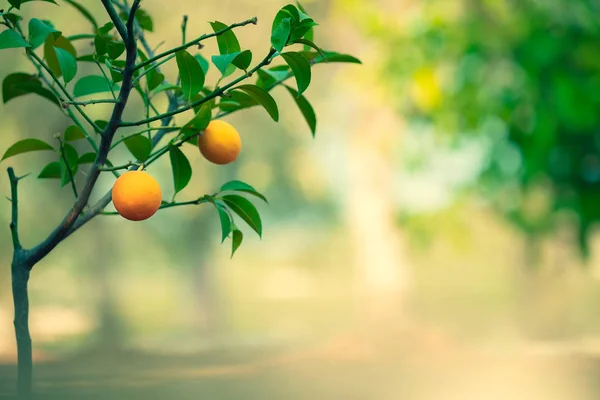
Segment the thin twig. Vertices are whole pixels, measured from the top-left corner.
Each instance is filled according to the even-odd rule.
[[[245,26],[251,24],[257,25],[257,17],[238,23],[233,24],[221,30],[209,34],[205,34],[195,39],[180,46],[173,48],[155,56],[135,66],[135,70],[142,68],[160,59],[175,53],[179,51],[184,50],[199,43],[204,40],[221,35],[226,32],[236,28]]]
[[[75,198],[76,200],[78,197],[78,193],[73,172],[70,167],[64,151],[64,143],[60,137],[59,137],[61,157],[64,163],[66,168],[69,175],[69,178]]]
[[[129,168],[130,167],[136,164],[132,163],[131,161],[126,164],[118,166],[110,167],[100,167],[99,170],[104,172],[111,171],[116,171]]]
[[[63,101],[62,103],[65,105],[77,105],[84,106],[96,104],[109,103],[113,104],[117,102],[117,100],[115,99],[96,99],[98,100],[80,101]]]
[[[180,126],[167,127],[161,126],[159,127],[151,127],[135,133],[125,136],[114,142],[111,146],[111,150],[116,147],[123,142],[133,137],[141,135],[148,132],[155,131],[164,130],[168,132],[170,132],[180,130],[184,128]]]
[[[12,167],[8,167],[7,171],[8,173],[11,189],[11,204],[12,202],[11,210],[12,208],[11,217],[10,228],[14,250],[18,250],[22,249],[19,236],[18,227],[18,219],[19,215],[18,210],[18,192],[17,187],[19,179],[16,176]]]
[[[96,64],[103,76],[107,82],[111,92],[113,99],[116,99],[116,97],[113,86],[114,86],[114,84],[112,80],[110,80],[102,67],[98,61],[99,60],[94,59],[95,64]]]

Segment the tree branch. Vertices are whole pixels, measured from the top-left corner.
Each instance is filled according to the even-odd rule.
[[[20,241],[18,229],[18,192],[17,187],[19,179],[16,176],[12,167],[9,167],[7,170],[9,178],[11,190],[11,210],[12,208],[11,216],[10,229],[12,238],[13,246],[14,250],[21,250],[22,248]]]
[[[125,122],[121,123],[120,127],[137,126],[176,115],[191,109],[221,95],[226,91],[242,81],[246,79],[259,69],[271,62],[273,56],[277,51],[272,47],[267,56],[255,67],[246,74],[239,77],[228,84],[212,92],[206,96],[184,107],[156,116],[142,120],[133,122]]]
[[[126,64],[123,74],[123,80],[117,103],[115,105],[110,119],[102,134],[102,138],[96,158],[90,169],[88,176],[78,199],[59,225],[42,243],[30,250],[28,257],[28,264],[33,265],[44,257],[66,237],[81,214],[88,201],[100,173],[100,167],[106,163],[112,140],[117,129],[132,89],[133,70],[137,54],[136,40],[133,30],[133,22],[135,13],[139,7],[140,0],[135,0],[132,6],[127,25],[127,32],[118,31],[124,35],[126,48]],[[101,0],[115,25],[122,24],[110,0]]]
[[[257,25],[257,17],[238,23],[235,23],[219,31],[212,33],[203,35],[193,40],[182,45],[166,51],[151,58],[139,64],[135,68],[135,70],[142,68],[164,57],[168,56],[177,52],[181,50],[184,50],[205,40],[209,38],[221,35],[226,32],[238,27],[240,27],[250,24]]]
[[[115,99],[95,99],[97,100],[82,101],[84,102],[74,101],[63,101],[62,103],[66,105],[75,105],[84,106],[96,104],[108,103],[113,104],[117,102],[117,100]]]

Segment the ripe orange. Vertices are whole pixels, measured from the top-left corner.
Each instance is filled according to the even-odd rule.
[[[226,122],[221,120],[212,120],[202,134],[198,139],[198,146],[202,155],[209,161],[216,164],[222,165],[230,163],[236,160],[241,150],[241,139],[237,131],[233,126]]]
[[[112,201],[118,213],[123,217],[132,221],[141,221],[149,218],[155,214],[161,205],[162,199],[162,194],[160,186],[156,180],[149,174],[143,171],[128,171],[121,175],[116,181],[112,190]]]

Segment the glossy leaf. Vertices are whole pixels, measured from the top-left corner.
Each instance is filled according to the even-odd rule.
[[[4,13],[3,16],[3,18],[8,20],[10,23],[14,25],[21,20],[22,20],[22,17],[16,14],[12,13]]]
[[[137,135],[128,138],[124,140],[125,145],[134,157],[139,161],[143,162],[147,160],[150,154],[152,149],[152,145],[150,140],[145,136],[141,135]]]
[[[112,40],[110,40],[105,43],[106,48],[106,52],[111,59],[114,60],[121,56],[124,52],[125,50],[125,46],[123,42]]]
[[[267,199],[260,193],[250,185],[244,182],[238,180],[234,180],[226,183],[220,188],[220,192],[229,191],[234,191],[247,193],[257,197],[268,203]]]
[[[290,35],[289,42],[293,42],[306,36],[308,32],[312,30],[314,26],[318,26],[312,19],[308,18],[296,24],[292,27],[292,31]]]
[[[267,69],[262,69],[257,71],[258,75],[257,85],[268,90],[268,89],[272,88],[275,84],[284,80],[290,76],[291,72],[290,68],[286,65],[282,65]]]
[[[280,55],[286,62],[290,67],[295,77],[298,89],[298,93],[301,94],[307,89],[310,84],[311,78],[311,68],[309,63],[307,59],[299,53],[295,52],[287,52]]]
[[[42,83],[37,76],[24,73],[14,73],[6,76],[3,81],[2,88],[3,102],[5,103],[12,99],[32,93],[39,95],[51,101],[60,107],[60,104],[55,95],[49,90],[43,87]]]
[[[81,78],[74,84],[73,94],[75,97],[79,97],[94,94],[107,92],[111,92],[109,84],[103,76],[97,75],[90,75]],[[115,84],[113,89],[118,89],[118,85]]]
[[[315,111],[307,99],[303,95],[299,95],[297,91],[286,85],[286,89],[287,89],[294,99],[311,130],[313,137],[315,136],[316,132],[316,123],[317,123]]]
[[[142,29],[151,32],[153,32],[153,21],[151,17],[146,11],[142,9],[138,9],[135,15],[135,17],[137,21]]]
[[[288,42],[290,36],[291,30],[291,18],[286,18],[282,20],[275,26],[273,28],[271,36],[271,43],[274,48],[279,52],[281,52]]]
[[[265,90],[257,86],[253,85],[241,85],[233,89],[236,90],[241,90],[251,96],[258,103],[262,105],[269,114],[274,121],[278,121],[279,117],[279,113],[277,105],[275,101],[271,95]]]
[[[53,162],[52,162],[45,166],[38,176],[39,179],[57,179],[61,178],[61,163],[57,161]]]
[[[324,56],[317,52],[303,51],[302,50],[301,54],[310,61],[315,64],[327,62],[351,63],[362,64],[360,60],[350,55],[333,52],[327,51],[323,51]]]
[[[71,125],[65,130],[64,135],[64,140],[68,142],[77,140],[82,139],[86,137],[84,133],[79,127],[75,125]]]
[[[176,53],[176,59],[181,79],[181,85],[182,91],[186,99],[190,100],[195,95],[200,92],[200,91],[204,85],[205,79],[204,72],[198,61],[185,50],[182,50]]]
[[[240,246],[243,240],[243,233],[236,229],[232,231],[232,252],[231,257],[232,257]]]
[[[217,210],[219,217],[221,227],[222,235],[222,239],[221,243],[225,242],[224,241],[229,235],[231,231],[231,222],[230,217],[228,213],[222,206],[217,203],[214,203],[215,207]]]
[[[181,133],[184,138],[187,137],[197,135],[201,131],[205,129],[209,124],[211,120],[212,116],[211,107],[209,103],[204,103],[200,108],[197,114],[182,128]]]
[[[8,158],[16,155],[34,151],[54,150],[52,146],[45,142],[39,139],[31,138],[27,138],[19,141],[8,148],[0,161],[2,161]]]
[[[44,56],[49,67],[56,76],[58,77],[62,76],[61,66],[59,62],[58,57],[56,53],[55,48],[59,48],[64,50],[72,56],[74,60],[78,57],[75,49],[69,40],[62,35],[55,39],[53,35],[49,35],[46,39],[44,46]]]
[[[307,48],[312,48],[317,51],[322,58],[326,60],[326,56],[323,50],[319,47],[311,40],[304,38],[299,38],[301,39],[297,39],[292,43],[297,44],[304,44]]]
[[[94,162],[96,157],[96,153],[94,152],[89,152],[84,154],[79,158],[78,162],[80,165],[83,164],[90,164]]]
[[[209,69],[210,65],[208,61],[200,54],[195,54],[194,57],[199,63],[203,70],[205,74],[206,75]]]
[[[77,70],[77,63],[75,58],[70,53],[63,49],[58,47],[54,47],[54,49],[65,83],[69,82],[76,76]]]
[[[153,69],[146,75],[148,90],[153,90],[163,83],[165,79],[165,77],[162,73],[158,72],[154,69]]]
[[[59,5],[53,0],[8,0],[9,4],[10,4],[17,9],[20,9],[20,6],[24,3],[30,2],[33,1],[40,1],[50,3],[57,5]]]
[[[32,46],[24,40],[17,32],[11,29],[6,29],[0,33],[0,50],[4,49],[17,48],[27,48]]]
[[[235,71],[235,67],[239,68],[243,70],[247,70],[252,60],[252,54],[250,50],[244,50],[246,51],[222,55],[218,55],[212,56],[213,63],[222,74],[224,78],[228,76]]]
[[[174,185],[175,194],[179,193],[182,190],[187,186],[191,179],[192,171],[189,161],[183,152],[179,148],[174,146],[169,146],[169,153],[170,161],[172,169]]]
[[[218,45],[220,55],[235,53],[241,51],[240,45],[236,36],[232,30],[229,30],[216,37]],[[211,27],[213,28],[214,32],[218,32],[228,27],[220,21],[210,22]]]
[[[36,48],[43,44],[48,36],[52,34],[55,39],[61,35],[61,32],[56,29],[52,26],[36,18],[32,18],[29,22],[28,29],[28,40],[32,48]]]
[[[226,195],[222,197],[223,202],[234,212],[238,215],[260,236],[262,236],[262,224],[260,216],[255,206],[246,198],[238,195]]]

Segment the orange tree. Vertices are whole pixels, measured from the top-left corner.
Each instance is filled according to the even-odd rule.
[[[279,119],[278,106],[269,91],[281,86],[292,95],[314,136],[316,128],[315,112],[303,94],[310,84],[312,65],[328,62],[361,63],[351,56],[323,50],[313,42],[315,22],[300,5],[289,4],[278,11],[272,23],[270,42],[264,57],[252,67],[253,56],[250,50],[243,51],[233,29],[257,23],[257,17],[229,25],[216,21],[210,23],[213,32],[186,41],[187,16],[182,20],[182,45],[155,55],[143,34],[153,29],[153,19],[140,6],[140,0],[134,0],[129,7],[127,0],[101,0],[107,23],[100,24],[94,15],[76,0],[36,0],[75,7],[90,24],[90,32],[67,36],[49,21],[32,17],[26,24],[18,11],[34,0],[8,0],[10,6],[1,15],[0,49],[7,54],[19,48],[35,69],[35,73],[15,72],[5,77],[2,84],[3,103],[31,94],[42,96],[74,123],[59,135],[55,135],[54,145],[44,140],[28,138],[19,141],[5,150],[2,160],[31,151],[55,151],[57,160],[41,168],[37,178],[56,179],[62,187],[71,186],[75,199],[73,205],[55,229],[40,243],[32,247],[23,247],[19,238],[18,182],[26,175],[19,176],[9,167],[11,214],[10,229],[14,251],[11,265],[18,361],[17,392],[26,396],[32,392],[32,346],[28,323],[29,305],[27,287],[32,268],[59,244],[97,215],[119,214],[128,220],[137,221],[147,219],[160,209],[190,205],[211,204],[217,212],[221,223],[221,241],[231,238],[232,257],[244,237],[236,225],[238,217],[261,236],[262,224],[258,211],[246,195],[266,201],[265,197],[244,181],[228,181],[213,193],[178,202],[175,197],[190,182],[192,167],[180,147],[187,143],[196,146],[206,159],[220,165],[235,161],[242,147],[237,129],[221,120],[235,111],[261,105],[274,121]],[[166,154],[172,168],[175,196],[167,201],[163,200],[161,187],[145,169]],[[210,59],[222,76],[213,86],[204,81],[210,63],[197,51],[203,48],[202,42],[215,38],[220,52]],[[88,202],[101,173],[113,174],[117,178],[114,187],[93,205]],[[124,121],[122,115],[132,95],[140,96],[145,107],[145,117],[134,121]],[[108,120],[94,120],[85,113],[84,106],[108,102],[114,106]],[[125,145],[136,161],[119,165],[110,161],[111,151]],[[178,76],[170,83],[160,71],[160,65],[171,61],[177,64]],[[196,115],[183,125],[175,126],[173,116],[192,109]],[[99,73],[78,77],[78,67],[84,63],[95,64]],[[158,96],[167,96],[168,109],[161,113],[152,102]],[[72,142],[85,140],[90,150],[80,155]],[[138,131],[115,138],[119,128],[140,127]],[[83,40],[93,41],[92,51],[84,52],[77,44]],[[77,182],[77,172],[85,172],[85,182]],[[112,200],[117,212],[104,211]],[[287,83],[293,77],[296,85]]]

